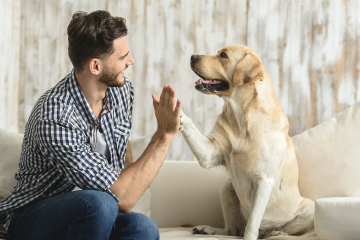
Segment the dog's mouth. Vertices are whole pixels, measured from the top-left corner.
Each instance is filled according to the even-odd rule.
[[[225,81],[220,79],[210,79],[202,76],[193,69],[192,69],[201,79],[198,80],[194,83],[196,84],[195,86],[196,90],[205,92],[206,91],[210,91],[215,93],[220,92],[221,92],[228,89],[229,88],[229,84]]]

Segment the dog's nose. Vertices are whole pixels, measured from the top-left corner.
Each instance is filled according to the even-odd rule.
[[[199,58],[199,56],[195,54],[194,53],[191,57],[191,62],[194,62],[198,60]]]

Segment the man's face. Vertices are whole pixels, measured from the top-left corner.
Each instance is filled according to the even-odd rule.
[[[103,70],[99,81],[105,83],[109,87],[120,87],[124,86],[125,82],[124,76],[124,72],[127,67],[134,64],[134,61],[129,52],[130,48],[129,44],[125,36],[114,40],[113,44],[115,50],[108,58],[103,61]]]

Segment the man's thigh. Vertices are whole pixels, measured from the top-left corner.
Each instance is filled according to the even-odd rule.
[[[117,216],[117,203],[111,196],[106,193],[92,190],[82,190],[73,192],[65,193],[50,197],[37,200],[15,211],[10,223],[8,232],[11,238],[16,239],[50,239],[54,240],[75,239],[85,239],[90,234],[101,236],[109,236],[114,225],[114,222]]]

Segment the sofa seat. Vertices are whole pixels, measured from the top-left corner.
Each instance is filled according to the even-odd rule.
[[[219,240],[240,239],[244,239],[241,237],[231,236],[209,235],[210,236],[195,234],[197,235],[192,235],[192,230],[193,229],[189,228],[177,227],[179,228],[159,228],[160,235],[160,239],[163,240],[189,240],[193,239],[200,240],[198,239],[207,240]],[[314,229],[306,233],[301,236],[276,236],[268,238],[266,239],[277,240],[319,240]]]
[[[335,240],[339,239],[356,240],[360,239],[360,232],[359,228],[360,224],[360,197],[347,197],[345,198],[336,197],[332,198],[324,198],[316,200],[315,210],[316,209],[314,220],[316,230],[319,236],[323,239],[328,239]]]

